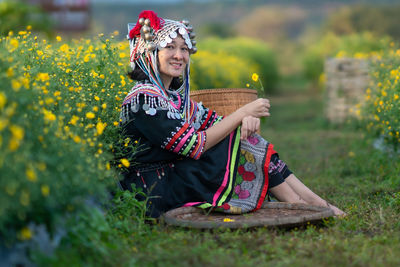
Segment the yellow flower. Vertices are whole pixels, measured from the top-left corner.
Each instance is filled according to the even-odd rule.
[[[33,235],[31,230],[27,227],[24,227],[19,233],[19,239],[22,240],[29,240],[31,239]]]
[[[46,121],[52,121],[56,120],[56,115],[54,115],[51,111],[44,109],[43,110],[44,117]]]
[[[95,114],[92,112],[87,112],[86,114],[86,118],[91,119],[95,118]]]
[[[44,197],[47,197],[49,195],[50,191],[50,189],[48,185],[42,185],[41,188],[41,192]]]
[[[100,135],[102,134],[107,124],[106,123],[98,122],[96,126],[97,134]]]
[[[37,181],[37,177],[35,172],[33,168],[30,166],[29,166],[26,171],[26,176],[28,180],[32,182],[36,182]]]
[[[259,77],[257,73],[253,73],[252,76],[252,80],[256,82],[258,81]]]
[[[44,54],[43,51],[39,50],[38,49],[37,54],[38,56],[42,56]]]
[[[11,82],[11,86],[13,90],[18,91],[20,90],[18,89],[20,89],[22,85],[19,81],[15,80],[12,80]]]
[[[73,115],[70,121],[69,120],[69,124],[76,125],[76,123],[79,119],[79,117],[78,117],[74,115]]]
[[[103,108],[101,109],[106,109],[107,105],[106,103],[103,103],[101,107]]]
[[[14,72],[12,68],[11,67],[7,69],[6,73],[7,77],[12,77],[14,74]]]
[[[81,138],[79,136],[75,136],[74,135],[73,140],[75,143],[80,143],[81,142]]]
[[[84,62],[89,62],[90,58],[90,54],[86,54],[88,55],[85,55],[84,60]]]
[[[6,95],[2,92],[0,92],[0,110],[3,109],[3,108],[5,105],[7,101],[7,99]]]
[[[59,43],[60,42],[62,41],[62,38],[59,36],[57,36],[56,39]]]
[[[101,99],[97,96],[94,96],[94,98],[97,102],[98,101]]]
[[[349,157],[354,157],[355,155],[356,154],[352,151],[349,151],[348,154]]]
[[[39,80],[43,82],[48,81],[50,78],[48,73],[39,73],[37,76],[37,80]]]
[[[120,160],[122,165],[127,168],[130,166],[130,162],[125,158],[124,158]]]
[[[394,95],[394,100],[397,100],[399,97],[399,95],[397,94]]]
[[[24,129],[16,125],[10,125],[10,127],[9,128],[12,134],[12,137],[9,144],[9,149],[12,151],[14,151],[19,147],[20,143],[24,136]]]
[[[116,121],[114,121],[113,124],[114,126],[118,126],[120,124]]]
[[[224,220],[222,221],[227,222],[233,222],[236,220],[229,218],[224,218]]]
[[[60,46],[59,51],[64,52],[64,53],[68,51],[69,49],[69,48],[68,44],[64,44]]]
[[[54,103],[54,99],[50,97],[46,97],[48,98],[45,98],[45,102],[48,106],[49,105]]]
[[[12,47],[17,48],[19,45],[19,41],[13,38],[13,39],[10,40],[10,43]]]
[[[120,59],[121,58],[125,58],[126,57],[126,53],[122,52],[119,54]]]

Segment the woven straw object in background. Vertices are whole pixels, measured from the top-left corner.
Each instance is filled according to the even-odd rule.
[[[222,115],[224,116],[228,115],[236,110],[240,107],[244,105],[257,99],[257,90],[252,89],[240,88],[223,88],[219,89],[206,89],[194,91],[190,92],[190,97],[197,102],[202,102],[205,107],[216,111],[218,115]]]

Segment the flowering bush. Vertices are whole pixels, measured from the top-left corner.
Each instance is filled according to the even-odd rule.
[[[255,72],[259,73],[265,87],[265,90],[270,91],[277,88],[275,88],[279,78],[276,58],[271,49],[263,42],[248,38],[232,38],[226,39],[210,38],[198,43],[200,53],[203,51],[202,58],[208,57],[208,59],[203,59],[209,61],[208,66],[211,68],[218,69],[219,72],[225,73],[224,75],[233,80],[240,78],[240,86],[233,86],[236,87],[243,87],[248,79],[248,76]],[[231,65],[235,62],[229,62],[228,58],[235,57],[237,62],[236,65]],[[239,68],[237,72],[244,76],[238,77],[236,72],[230,71],[235,68]],[[193,66],[196,71],[196,63],[195,59],[199,57],[195,54],[193,58],[194,62]],[[203,76],[202,79],[208,79]],[[215,87],[207,87],[209,88],[216,88]],[[225,64],[222,66],[219,64]],[[210,57],[215,57],[214,59]]]
[[[191,90],[218,88],[243,88],[250,73],[258,71],[258,68],[250,62],[244,61],[237,57],[223,52],[218,52],[200,51],[193,55],[191,61]]]
[[[399,84],[400,80],[400,49],[394,48],[394,44],[391,44],[392,48],[388,49],[381,57],[373,57],[371,63],[372,72],[371,73],[372,82],[371,86],[366,90],[365,101],[361,111],[362,116],[367,125],[367,130],[374,136],[378,136],[382,137],[386,143],[395,149],[398,150],[400,142],[400,98],[400,88]]]
[[[70,43],[63,42],[59,36],[54,44],[34,37],[28,31],[22,31],[17,34],[12,33],[0,39],[0,185],[0,235],[8,242],[31,239],[35,234],[33,225],[45,225],[50,232],[64,223],[65,219],[86,209],[94,203],[99,203],[108,196],[107,186],[113,184],[118,177],[111,167],[112,164],[122,168],[129,166],[130,159],[122,159],[115,163],[113,152],[119,156],[115,140],[118,136],[119,106],[130,88],[125,68],[128,55],[127,46],[101,37],[98,41],[84,40],[76,40]],[[121,143],[135,147],[137,142],[133,140],[120,140]]]

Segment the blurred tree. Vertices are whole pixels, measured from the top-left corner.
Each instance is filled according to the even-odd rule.
[[[301,32],[304,26],[306,18],[306,12],[301,8],[293,6],[288,7],[274,6],[257,7],[253,12],[246,16],[237,24],[237,28],[239,35],[241,35],[259,39],[266,41],[273,41],[288,37],[297,37]]]
[[[52,24],[49,17],[38,7],[21,0],[7,0],[0,3],[0,35],[7,35],[9,31],[15,31],[22,30],[26,29],[26,26],[30,25],[33,30],[45,32],[46,34],[51,35],[52,31]]]
[[[388,35],[398,40],[400,39],[400,27],[398,27],[398,15],[400,11],[400,5],[396,6],[380,6],[357,5],[353,6],[348,6],[340,8],[340,9],[328,18],[324,28],[326,31],[330,31],[340,35],[368,31],[378,36],[383,36]]]
[[[218,23],[209,23],[200,28],[199,32],[202,36],[213,37],[211,36],[216,37],[225,38],[234,37],[236,34],[235,30],[233,29],[231,25],[224,24]]]

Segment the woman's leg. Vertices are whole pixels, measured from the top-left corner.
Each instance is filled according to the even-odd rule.
[[[311,205],[322,206],[328,207],[334,211],[335,215],[340,216],[342,216],[347,215],[343,211],[336,207],[330,204],[325,200],[323,199],[313,192],[298,179],[294,174],[290,174],[285,180],[286,182],[295,193],[299,196],[306,202]]]
[[[308,203],[290,187],[288,183],[284,182],[283,182],[279,184],[269,189],[269,190],[273,195],[275,197],[280,201],[285,202],[298,203],[302,203],[306,204]]]

